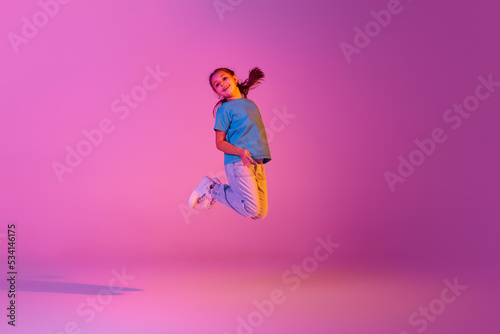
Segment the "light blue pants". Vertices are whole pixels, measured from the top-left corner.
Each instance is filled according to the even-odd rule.
[[[242,160],[237,162],[225,165],[225,171],[229,184],[215,184],[212,195],[217,201],[222,203],[231,208],[242,216],[250,217],[253,219],[262,219],[267,215],[268,207],[266,178],[264,164],[260,161],[248,167],[243,166]]]

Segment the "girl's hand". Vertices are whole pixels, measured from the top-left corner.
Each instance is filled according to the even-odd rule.
[[[241,153],[239,155],[241,158],[243,165],[247,167],[250,167],[251,165],[256,163],[252,157],[249,151],[245,149],[241,149]]]
[[[240,156],[241,159],[245,167],[250,167],[250,165],[256,163],[248,150],[241,148],[235,146],[226,141],[226,132],[221,131],[219,130],[215,130],[216,138],[216,147],[221,151],[227,154]]]

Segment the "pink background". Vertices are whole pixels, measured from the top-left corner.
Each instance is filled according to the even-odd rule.
[[[238,1],[219,17],[210,0],[74,1],[61,5],[55,15],[16,51],[7,34],[22,35],[23,16],[33,22],[33,15],[42,9],[37,1],[9,1],[0,4],[0,145],[2,160],[0,170],[0,240],[4,255],[8,222],[16,222],[18,268],[21,278],[56,276],[67,282],[106,285],[112,269],[127,268],[137,279],[131,288],[146,290],[147,284],[159,287],[175,272],[221,268],[211,279],[242,285],[238,272],[265,272],[271,266],[276,273],[270,281],[313,252],[317,238],[329,236],[342,247],[322,268],[355,268],[385,277],[374,289],[386,292],[361,296],[377,310],[390,295],[394,303],[386,322],[403,331],[408,315],[439,294],[443,279],[457,277],[468,286],[469,299],[460,300],[463,314],[451,307],[428,333],[442,333],[456,325],[454,333],[481,332],[480,328],[499,329],[493,314],[498,308],[498,288],[484,282],[498,282],[499,131],[500,86],[455,130],[442,119],[446,110],[475,92],[479,75],[500,82],[499,5],[493,1],[400,1],[401,10],[348,64],[339,43],[354,44],[354,29],[374,20],[369,11],[387,9],[387,1]],[[251,221],[218,204],[211,210],[188,211],[186,203],[193,188],[204,175],[223,176],[223,154],[214,147],[212,108],[218,100],[208,84],[208,76],[216,67],[231,67],[242,80],[255,65],[267,75],[264,84],[248,95],[258,105],[268,130],[273,161],[266,165],[270,211],[265,221]],[[309,302],[305,289],[280,323],[259,328],[260,332],[292,333],[294,313],[318,324],[315,333],[362,333],[353,323],[373,320],[364,333],[391,332],[376,322],[376,313],[352,311],[352,323],[328,322],[343,309],[329,300]],[[76,303],[65,299],[53,307],[60,311],[31,319],[40,307],[51,303],[50,293],[24,293],[18,319],[46,332],[59,330],[53,319],[70,319],[61,312],[67,304],[73,313]],[[392,192],[383,173],[397,173],[400,154],[407,159],[417,147],[413,141],[428,139],[437,127],[448,137],[403,183],[396,183]],[[74,149],[85,137],[81,131],[94,129],[107,117],[115,128],[69,173],[63,174],[61,183],[52,167],[54,162],[65,163],[67,145]],[[122,120],[110,105],[142,83],[148,66],[169,74]],[[180,308],[176,317],[212,312],[221,319],[204,322],[205,333],[230,331],[237,318],[200,305],[197,310]],[[414,286],[393,293],[390,282],[398,282],[398,272],[409,272],[425,297],[408,301],[402,296]],[[138,318],[135,323],[93,324],[94,329],[84,328],[87,333],[124,333],[123,326],[138,334],[146,327]],[[162,333],[161,307],[153,295],[134,292],[140,303],[151,303],[159,313],[148,333]],[[347,301],[359,298],[339,288],[331,272],[321,281],[311,282],[307,288],[340,289]],[[314,311],[331,310],[321,322],[315,321]],[[189,333],[195,330],[187,325],[164,332]],[[192,296],[193,300],[215,300],[201,292]],[[247,306],[260,294],[249,292],[250,301],[234,298]],[[117,314],[136,314],[136,309],[114,309]],[[308,313],[298,305],[308,305]],[[102,320],[113,316],[103,313]]]

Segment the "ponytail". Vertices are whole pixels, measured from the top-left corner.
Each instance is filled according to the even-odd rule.
[[[238,88],[239,88],[242,95],[246,98],[248,94],[249,90],[253,89],[259,86],[264,78],[264,73],[257,67],[255,67],[249,71],[249,76],[244,82],[240,83],[238,83]]]
[[[237,83],[237,87],[239,88],[240,92],[244,98],[247,98],[248,92],[253,89],[259,86],[264,78],[264,73],[257,67],[255,67],[250,70],[248,78],[244,81],[240,83]],[[221,71],[225,72],[233,76],[236,74],[233,71],[227,68],[218,68],[212,72],[212,73],[209,77],[209,82],[211,87],[215,91],[214,87],[212,87],[211,80],[213,76],[216,72]],[[214,107],[213,112],[214,117],[219,106],[228,101],[225,97],[224,99],[220,99]]]

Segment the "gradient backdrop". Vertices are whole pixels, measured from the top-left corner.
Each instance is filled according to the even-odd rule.
[[[16,327],[8,326],[9,287],[2,278],[1,333],[315,333],[397,333],[498,333],[499,183],[500,27],[498,2],[490,0],[467,1],[379,0],[366,1],[162,0],[129,1],[6,0],[0,6],[0,174],[0,237],[2,277],[7,277],[8,224],[16,224]],[[242,80],[255,65],[267,75],[264,83],[248,95],[258,105],[267,129],[273,161],[266,165],[270,212],[264,221],[251,221],[218,204],[211,210],[188,210],[186,203],[193,188],[204,175],[223,177],[223,154],[215,149],[212,109],[218,99],[208,84],[208,75],[217,67],[231,67]],[[287,301],[260,311],[254,302],[270,299],[273,290],[284,292]],[[314,260],[319,238],[337,244],[327,260]],[[293,269],[296,264],[308,269],[308,276]],[[111,280],[125,291],[110,289]]]

